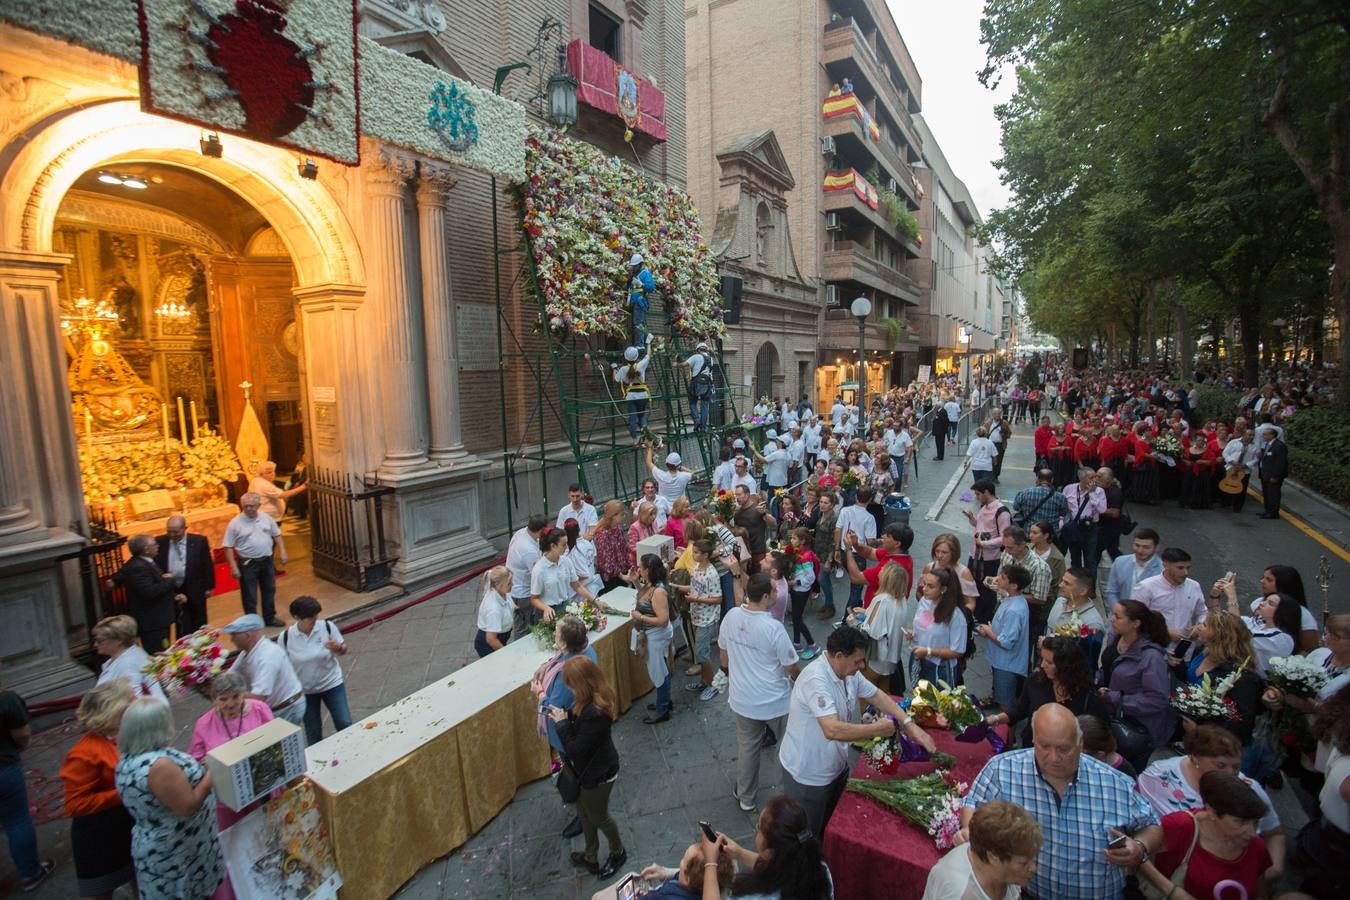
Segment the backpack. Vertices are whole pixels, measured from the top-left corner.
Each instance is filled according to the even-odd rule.
[[[279,643],[283,649],[287,649],[287,636],[289,632],[289,628],[285,628],[282,632],[273,639]],[[331,622],[325,619],[324,624],[328,639],[332,641],[334,634],[334,630]]]
[[[711,394],[712,384],[711,368],[712,362],[708,354],[702,353],[698,355],[703,359],[703,366],[697,375],[691,377],[688,387],[689,395],[691,399],[699,400]]]

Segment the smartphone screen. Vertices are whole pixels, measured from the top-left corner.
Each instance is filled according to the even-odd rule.
[[[616,887],[616,896],[617,900],[634,900],[638,895],[638,887],[640,883],[640,876],[636,873],[629,873]]]
[[[700,820],[699,825],[708,840],[715,843],[717,840],[717,835],[708,822]]]
[[[1192,641],[1188,639],[1185,639],[1178,641],[1177,645],[1173,652],[1173,655],[1180,659],[1185,657],[1192,645]]]
[[[1121,849],[1125,847],[1126,843],[1129,839],[1128,835],[1122,834],[1114,838],[1108,843],[1107,848],[1111,850]]]

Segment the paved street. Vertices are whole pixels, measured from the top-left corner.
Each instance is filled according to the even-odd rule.
[[[615,735],[624,768],[614,791],[613,809],[635,869],[653,861],[674,864],[693,835],[696,820],[706,819],[741,842],[752,838],[753,816],[740,811],[731,795],[735,762],[734,727],[724,694],[705,704],[681,690],[684,678],[677,673],[674,694],[677,710],[671,722],[654,727],[640,724],[644,704],[637,704],[617,725]],[[430,862],[397,896],[407,898],[588,898],[598,885],[592,875],[577,875],[566,854],[582,844],[558,836],[567,818],[548,779],[527,786],[487,827],[448,857]],[[476,659],[471,646],[479,588],[474,581],[349,635],[352,651],[344,662],[353,714],[358,720]],[[1179,544],[1196,556],[1195,576],[1204,586],[1230,568],[1237,570],[1244,592],[1254,595],[1261,566],[1278,561],[1296,565],[1310,583],[1321,554],[1333,556],[1333,610],[1346,610],[1345,586],[1350,583],[1350,567],[1291,523],[1258,520],[1259,504],[1249,503],[1241,518],[1222,511],[1197,512],[1169,506],[1131,510],[1138,520],[1161,531],[1164,545]],[[964,536],[967,526],[959,511],[967,476],[932,522],[924,516],[943,493],[960,462],[950,449],[944,463],[933,462],[931,442],[922,448],[919,477],[912,486],[915,559],[922,564],[934,535],[949,529]],[[77,734],[72,723],[42,722],[35,749],[25,756],[39,812],[59,815],[58,764]],[[56,819],[39,827],[42,852],[59,860],[58,878],[36,896],[67,897],[75,895],[65,819]],[[999,494],[1007,499],[1032,482],[1030,432],[1024,425],[1009,450]],[[206,709],[203,701],[192,697],[175,706],[181,746],[186,746],[194,718]],[[1302,820],[1298,802],[1288,786],[1273,795],[1292,831]],[[968,670],[968,680],[981,695],[989,690],[988,668],[979,656]],[[765,760],[760,798],[768,796],[782,775],[775,761]],[[7,857],[0,867],[0,890],[14,875]],[[1320,509],[1307,512],[1308,521],[1332,515]],[[369,610],[353,614],[358,621],[371,615]]]

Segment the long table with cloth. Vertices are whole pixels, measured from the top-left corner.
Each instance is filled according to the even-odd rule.
[[[919,900],[923,894],[929,872],[942,856],[930,834],[869,798],[846,790],[826,827],[823,849],[835,887],[835,896],[852,900]],[[995,751],[987,739],[974,743],[959,742],[948,729],[928,728],[938,750],[955,758],[952,774],[960,781],[971,784]],[[854,766],[851,777],[869,779],[914,778],[937,770],[932,760],[900,764],[896,775],[881,775],[860,758]],[[1006,725],[995,730],[1006,742]]]
[[[529,634],[454,672],[307,749],[309,776],[317,787],[320,806],[343,884],[341,896],[363,900],[390,896],[420,868],[460,846],[511,802],[520,786],[550,774],[550,751],[537,729],[536,702],[529,685],[534,671],[550,657]],[[590,634],[599,664],[616,693],[621,713],[653,688],[645,662],[630,652],[631,618],[611,614],[604,629]],[[630,613],[636,600],[633,589],[620,588],[603,595],[605,605]]]

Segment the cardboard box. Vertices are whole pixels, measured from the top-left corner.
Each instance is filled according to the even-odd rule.
[[[674,541],[669,535],[654,535],[636,543],[636,556],[639,562],[646,554],[654,554],[659,556],[668,567],[676,560]]]
[[[284,719],[276,718],[210,751],[206,758],[206,764],[213,777],[216,799],[237,812],[259,797],[266,797],[274,788],[282,787],[306,771],[305,744],[302,729]]]

